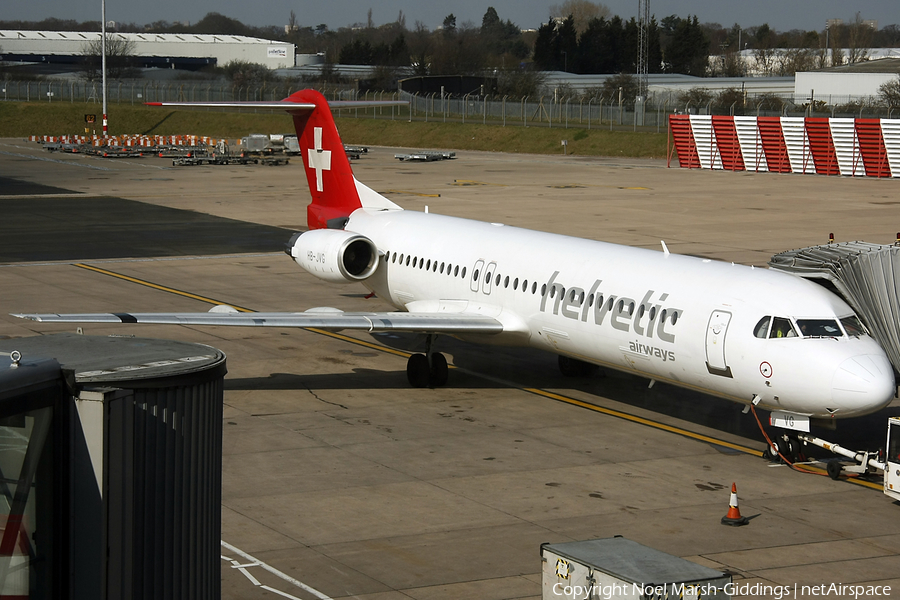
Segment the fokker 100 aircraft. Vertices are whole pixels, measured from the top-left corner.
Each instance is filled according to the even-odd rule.
[[[406,374],[412,386],[443,386],[448,380],[446,357],[431,350],[434,336],[449,335],[476,342],[537,347],[558,354],[562,372],[575,376],[601,365],[788,415],[786,421],[853,417],[877,411],[891,401],[896,391],[893,369],[886,355],[842,299],[813,282],[785,273],[669,253],[664,244],[656,251],[534,231],[492,223],[404,210],[355,179],[326,99],[316,91],[302,90],[279,102],[249,103],[257,107],[285,109],[292,115],[300,143],[312,201],[308,208],[308,231],[293,235],[285,251],[310,274],[334,283],[359,283],[397,308],[397,312],[349,313],[327,308],[295,313],[240,313],[223,306],[206,313],[28,314],[16,316],[43,321],[262,326],[416,332],[426,334],[426,352],[409,357]],[[168,106],[209,104],[163,103]]]

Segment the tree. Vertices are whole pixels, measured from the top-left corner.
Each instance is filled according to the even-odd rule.
[[[873,28],[864,23],[859,12],[857,12],[854,23],[848,27],[848,63],[853,64],[868,60],[868,48],[870,48],[873,36]]]
[[[509,55],[514,60],[520,60],[527,57],[530,53],[530,48],[524,43],[520,29],[510,21],[502,21],[494,7],[489,7],[483,17],[480,32],[481,41],[488,54],[493,56],[494,64],[498,66],[505,66],[505,55]]]
[[[706,73],[709,56],[709,39],[701,27],[696,16],[689,16],[685,19],[675,18],[675,22],[669,17],[663,20],[664,26],[671,30],[671,38],[663,53],[664,59],[667,65],[667,70],[674,73],[679,73],[703,77]]]
[[[106,64],[107,78],[115,80],[137,76],[138,72],[134,65],[134,42],[120,34],[106,33]],[[98,35],[98,38],[84,44],[82,48],[82,76],[90,82],[102,78],[102,63],[103,45],[102,40]]]
[[[638,94],[638,81],[636,77],[630,74],[621,73],[611,77],[607,78],[602,85],[602,95],[609,98],[613,104],[618,104],[620,97],[624,106],[632,106]]]
[[[900,107],[900,75],[898,77],[883,84],[879,88],[878,94],[880,99],[890,107]]]
[[[535,65],[542,70],[552,70],[569,71],[571,66],[573,71],[577,62],[578,52],[578,39],[574,24],[574,19],[571,15],[561,22],[551,19],[549,23],[542,25],[538,32],[538,37],[535,44],[534,57]]]
[[[713,98],[713,94],[709,89],[700,87],[695,87],[678,94],[678,102],[686,106],[706,107]]]
[[[268,82],[272,81],[275,77],[273,72],[264,65],[245,61],[233,60],[224,65],[223,70],[227,78],[231,81],[234,86],[247,88],[258,87]]]
[[[453,13],[451,13],[445,17],[443,21],[442,26],[443,31],[453,33],[451,32],[455,32],[457,20]]]
[[[550,7],[551,14],[561,17],[566,17],[570,15],[573,17],[575,29],[578,35],[583,34],[587,29],[590,23],[593,19],[606,18],[611,14],[610,8],[601,3],[595,3],[588,0],[565,0],[561,5],[554,5]]]
[[[511,69],[498,72],[498,81],[497,94],[514,98],[523,98],[527,96],[536,96],[544,85],[545,77],[542,72],[523,68],[521,69]]]
[[[552,19],[548,23],[543,24],[539,27],[533,53],[533,60],[536,67],[540,70],[551,70],[555,68],[556,63],[554,53],[556,26]]]

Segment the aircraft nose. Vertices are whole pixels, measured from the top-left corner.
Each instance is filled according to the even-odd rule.
[[[839,415],[862,414],[875,411],[890,402],[894,396],[896,387],[892,367],[886,356],[868,354],[851,357],[843,361],[835,373],[832,384],[832,399],[834,403]]]

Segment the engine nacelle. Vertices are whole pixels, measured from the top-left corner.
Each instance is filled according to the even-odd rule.
[[[338,229],[316,229],[295,234],[286,245],[285,250],[299,265],[312,274],[327,281],[337,283],[349,283],[364,280],[374,273],[378,265],[378,252],[374,243],[364,236]]]

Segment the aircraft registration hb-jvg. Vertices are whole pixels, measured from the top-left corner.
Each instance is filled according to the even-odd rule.
[[[442,386],[448,381],[446,358],[430,348],[435,335],[449,335],[477,342],[530,346],[558,353],[561,370],[568,375],[584,374],[601,365],[781,413],[786,427],[795,420],[846,418],[872,413],[891,402],[896,390],[893,368],[886,355],[842,299],[815,283],[786,273],[669,253],[665,246],[656,251],[533,231],[492,223],[404,210],[355,179],[326,99],[316,91],[302,90],[279,102],[248,103],[257,107],[286,109],[294,118],[313,203],[308,206],[308,231],[292,236],[285,251],[310,274],[334,283],[360,283],[399,310],[395,312],[350,313],[320,308],[298,313],[240,313],[229,307],[217,307],[206,313],[24,314],[16,316],[42,321],[261,326],[418,332],[427,335],[427,353],[411,355],[406,370],[412,386]],[[167,105],[210,106],[198,103],[163,103]]]

